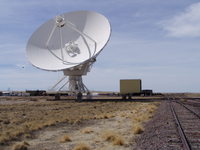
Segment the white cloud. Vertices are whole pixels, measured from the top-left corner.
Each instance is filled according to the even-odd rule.
[[[166,30],[168,32],[168,36],[177,37],[200,37],[200,2],[193,4],[188,7],[185,11],[173,17],[172,19],[166,20],[161,23],[165,31]]]

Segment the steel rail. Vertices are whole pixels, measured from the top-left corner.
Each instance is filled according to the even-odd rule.
[[[200,119],[200,115],[199,115],[195,112],[183,104],[184,103],[178,102],[176,100],[176,103],[180,104],[182,106],[193,114]]]
[[[171,111],[175,120],[179,134],[183,145],[183,148],[186,150],[192,150],[191,147],[190,143],[189,143],[187,138],[184,132],[180,122],[174,108],[173,104],[172,103],[174,102],[170,102],[170,105]]]

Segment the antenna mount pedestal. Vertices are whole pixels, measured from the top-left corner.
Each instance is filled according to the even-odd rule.
[[[70,69],[63,70],[64,76],[49,90],[52,91],[68,91],[74,93],[79,93],[77,92],[85,93],[89,92],[88,88],[85,86],[82,80],[82,76],[87,74],[87,72],[89,72],[91,68],[93,63],[94,63],[96,59],[92,59],[92,61],[88,61],[88,62],[82,65],[80,65],[69,70]],[[68,76],[68,80],[66,80],[67,78]]]
[[[75,93],[81,92],[82,93],[89,92],[89,91],[85,85],[83,84],[82,80],[82,76],[69,76],[68,81],[69,79],[69,90],[72,91],[77,92]]]
[[[85,93],[89,92],[88,88],[85,86],[82,80],[82,75],[72,75],[68,76],[68,80],[66,80],[67,76],[65,74],[64,77],[63,77],[48,91],[70,91],[68,92],[79,93],[77,92]],[[67,87],[67,90],[66,89]]]

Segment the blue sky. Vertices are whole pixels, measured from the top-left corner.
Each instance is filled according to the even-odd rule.
[[[197,0],[124,0],[56,0],[0,0],[0,90],[6,90],[9,88],[12,90],[40,89],[48,90],[63,74],[62,72],[50,72],[37,69],[32,66],[28,61],[26,57],[26,45],[28,40],[31,35],[41,24],[59,14],[66,12],[81,10],[90,10],[98,12],[106,16],[110,21],[112,28],[112,32],[110,40],[105,48],[99,56],[91,71],[88,75],[83,77],[84,82],[90,90],[113,91],[119,91],[119,79],[142,79],[143,89],[152,89],[156,92],[200,92],[200,69],[199,71],[200,63],[200,2]]]

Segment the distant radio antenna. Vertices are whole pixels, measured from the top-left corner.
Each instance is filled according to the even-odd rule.
[[[28,42],[27,46],[27,50],[28,60],[36,67],[44,70],[53,71],[63,71],[64,75],[52,88],[51,90],[63,90],[68,84],[68,90],[72,92],[88,92],[87,87],[83,84],[82,77],[83,75],[87,75],[96,59],[96,58],[108,41],[111,33],[111,27],[109,22],[107,18],[99,13],[88,11],[77,11],[75,12],[65,13],[57,16],[53,19],[49,20],[42,25],[33,33]],[[55,88],[65,80],[68,75],[68,81],[66,81],[61,85],[59,89]]]

